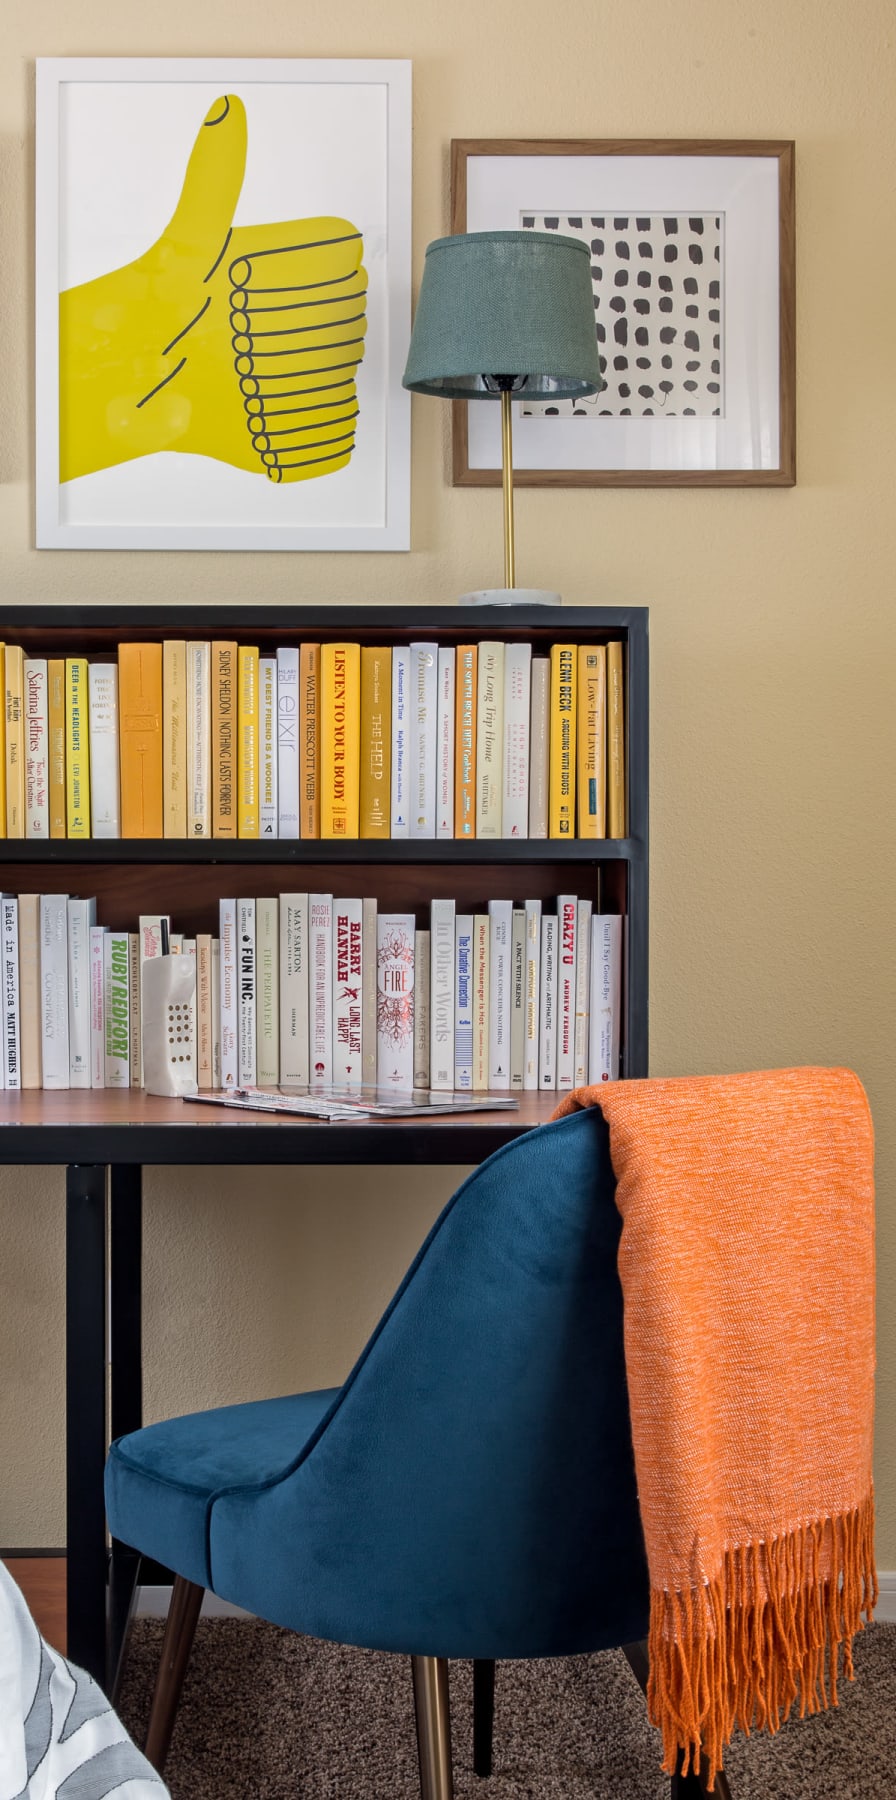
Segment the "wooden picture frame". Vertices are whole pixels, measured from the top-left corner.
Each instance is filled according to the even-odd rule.
[[[451,232],[529,228],[564,232],[590,241],[596,322],[608,386],[600,396],[550,409],[514,407],[514,481],[517,486],[789,486],[795,483],[795,227],[793,142],[737,140],[461,140],[451,145]],[[502,480],[498,409],[475,402],[453,401],[453,483],[458,486],[499,486]]]

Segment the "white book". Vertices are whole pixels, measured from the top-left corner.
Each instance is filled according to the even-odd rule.
[[[511,1087],[511,1006],[512,984],[512,929],[513,907],[511,900],[493,899],[488,902],[489,934],[489,995],[488,1016],[489,1038],[488,1063],[488,1086],[490,1090],[503,1091]]]
[[[134,1085],[142,1087],[143,1077],[142,1052],[142,973],[145,962],[163,954],[162,929],[163,920],[168,933],[170,946],[170,915],[166,914],[138,915],[138,955],[141,1007],[140,1052]]]
[[[473,1032],[473,1089],[487,1092],[489,1084],[489,992],[490,982],[489,959],[489,920],[487,914],[475,914],[473,938],[473,975],[474,997]]]
[[[226,1088],[238,1085],[239,1065],[238,1057],[239,1047],[238,1035],[239,1019],[238,988],[237,927],[237,899],[228,897],[219,900],[221,1087]]]
[[[618,1079],[620,1068],[622,939],[622,916],[613,914],[595,914],[592,918],[591,1003],[589,1038],[589,1084]]]
[[[539,1023],[539,1089],[550,1090],[556,1089],[557,1047],[556,1005],[557,1001],[557,931],[558,921],[555,915],[544,915],[541,924],[540,1016]]]
[[[410,645],[409,798],[409,836],[414,839],[430,839],[436,836],[437,706],[438,700],[438,645],[433,642],[415,642]]]
[[[188,771],[187,744],[187,646],[185,640],[165,639],[162,646],[163,738],[163,836],[182,839],[187,837],[187,793]]]
[[[557,901],[558,939],[557,948],[557,1001],[556,1005],[557,1043],[556,1085],[558,1090],[569,1091],[575,1086],[575,1051],[577,902],[576,896],[560,895]]]
[[[20,893],[18,897],[20,1046],[23,1090],[41,1089],[40,930],[40,895]]]
[[[129,1051],[130,1085],[136,1088],[142,1084],[142,968],[139,932],[128,932],[129,979]]]
[[[503,714],[505,646],[503,642],[484,642],[479,644],[477,687],[476,789],[476,838],[500,838],[502,833],[503,762]]]
[[[509,1085],[513,1092],[522,1091],[525,1051],[526,996],[525,911],[523,907],[514,907],[512,913],[510,979],[511,989],[510,1062],[511,1076]]]
[[[259,837],[275,839],[278,835],[279,806],[278,799],[278,756],[279,752],[278,679],[277,658],[272,655],[260,652],[258,668],[258,713],[259,801]]]
[[[212,982],[213,962],[211,934],[199,933],[196,939],[196,956],[197,960],[195,1001],[196,1023],[196,1074],[197,1086],[201,1089],[210,1089],[213,1085],[213,1035]]]
[[[25,838],[45,840],[49,837],[49,759],[47,661],[43,658],[24,658],[24,748],[25,770]]]
[[[297,647],[284,647],[277,650],[277,745],[278,767],[278,835],[282,838],[296,839],[300,836],[299,811],[299,651]]]
[[[237,903],[238,1025],[238,1042],[237,1059],[239,1086],[256,1086],[256,926],[254,898],[240,898]]]
[[[197,1005],[197,988],[194,984],[192,999],[183,1004],[185,1016],[182,1026],[182,1036],[184,1056],[189,1068],[183,1072],[196,1080],[198,1034]],[[181,953],[185,956],[191,957],[197,965],[196,973],[198,978],[197,943],[196,938],[182,937]]]
[[[222,1068],[220,1018],[221,1004],[221,976],[220,937],[214,936],[211,943],[211,1018],[212,1088],[219,1090],[222,1086]]]
[[[576,946],[575,1054],[574,1079],[575,1088],[588,1083],[591,950],[591,928],[592,906],[590,900],[580,899],[578,903]]]
[[[377,1052],[377,902],[375,897],[364,897],[362,904],[362,1075],[363,1085],[376,1085]]]
[[[108,927],[93,925],[90,930],[90,1085],[93,1090],[105,1088],[105,962],[104,941]]]
[[[455,926],[456,962],[455,995],[455,1089],[469,1091],[473,1085],[473,1020],[474,998],[473,973],[473,942],[474,916],[467,914],[456,914]]]
[[[280,1079],[279,983],[279,906],[277,898],[265,897],[256,900],[256,1079],[259,1086],[277,1086]]]
[[[434,898],[430,905],[430,1088],[439,1091],[453,1091],[455,1084],[455,903],[453,899]]]
[[[329,1084],[333,1081],[332,976],[332,934],[333,900],[331,895],[309,894],[309,1038],[310,1086]]]
[[[120,838],[118,671],[116,664],[91,662],[88,666],[88,718],[90,786],[91,834],[94,838]]]
[[[363,1077],[362,1035],[363,985],[363,907],[360,897],[334,899],[333,908],[333,1084],[353,1089],[361,1086]]]
[[[529,753],[529,813],[528,834],[531,839],[543,839],[548,837],[549,808],[550,696],[550,663],[548,658],[536,657],[532,660],[531,671]]]
[[[415,931],[414,948],[414,1039],[413,1076],[415,1088],[430,1089],[430,1014],[431,948],[430,933],[428,929],[419,929]]]
[[[392,653],[392,698],[391,817],[390,834],[392,838],[408,838],[410,833],[410,650],[404,646],[394,646]]]
[[[90,954],[90,933],[96,922],[96,899],[69,898],[67,905],[68,964],[69,1068],[69,1088],[91,1088],[90,1034],[91,1025]]]
[[[503,838],[524,838],[528,836],[529,790],[529,763],[531,644],[509,643],[505,646],[503,714],[502,829]]]
[[[414,946],[415,922],[413,914],[377,913],[377,1085],[397,1091],[412,1092],[414,1073]]]
[[[436,781],[436,838],[454,839],[455,729],[456,691],[456,650],[452,647],[441,646],[438,652],[436,750],[437,758]]]
[[[280,937],[280,1084],[307,1086],[310,1079],[309,1048],[309,962],[308,923],[309,897],[307,893],[284,893],[279,898]]]
[[[541,908],[540,899],[525,900],[525,1021],[523,1087],[525,1091],[535,1091],[539,1088],[540,1074],[539,1046],[540,1040]]]
[[[2,911],[2,953],[4,1052],[3,1059],[4,1087],[9,1090],[21,1090],[22,1084],[20,1018],[19,954],[19,931],[18,900],[16,896],[3,894],[0,904]]]
[[[67,895],[43,893],[40,897],[40,977],[42,1040],[42,1083],[45,1090],[69,1089],[67,925]]]
[[[206,641],[189,641],[186,648],[187,668],[187,836],[192,839],[210,837],[212,833],[211,816],[211,643]]]
[[[128,932],[109,929],[104,935],[104,1013],[105,1035],[104,1084],[106,1088],[127,1089],[130,1085],[129,979]]]

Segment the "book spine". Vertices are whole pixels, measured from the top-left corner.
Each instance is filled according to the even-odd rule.
[[[6,835],[10,838],[25,838],[25,756],[24,717],[25,703],[24,680],[24,655],[21,647],[8,645],[6,649],[5,674],[5,698],[6,814]]]
[[[220,1020],[221,1014],[221,970],[220,937],[212,937],[211,948],[211,1017],[212,1089],[222,1089],[222,1068]]]
[[[142,973],[145,962],[162,955],[162,924],[163,918],[170,932],[170,915],[140,915],[138,919],[138,953],[140,993],[141,1028],[135,1085],[139,1087],[143,1085],[142,1039]]]
[[[511,967],[510,1087],[513,1092],[522,1091],[525,1053],[526,988],[525,983],[526,964],[525,953],[525,909],[514,907],[512,913],[511,938]]]
[[[557,901],[557,1062],[556,1085],[558,1090],[571,1091],[575,1084],[576,962],[577,915],[578,903],[576,896],[560,895]]]
[[[333,1083],[341,1087],[357,1088],[362,1085],[363,906],[360,897],[333,900]]]
[[[184,640],[164,640],[162,648],[163,735],[163,825],[165,838],[186,838],[188,834],[187,815],[188,771],[187,682],[187,646]]]
[[[455,748],[455,711],[456,654],[453,647],[441,646],[438,652],[437,679],[437,719],[436,730],[437,752],[436,789],[436,837],[440,839],[454,838]]]
[[[540,899],[525,900],[525,1029],[523,1079],[523,1091],[538,1091],[540,1072],[540,998],[542,908]]]
[[[189,1081],[198,1083],[196,1075],[197,1065],[197,989],[195,983],[192,999],[185,1003],[182,1029],[184,1049],[183,1054],[183,1068],[178,1072]],[[197,963],[197,944],[195,938],[184,937],[182,941],[182,954]],[[198,979],[198,966],[195,972]],[[180,1052],[177,1061],[181,1062]]]
[[[38,658],[24,661],[25,741],[25,834],[28,839],[45,840],[49,838],[49,730],[48,707],[48,667],[46,659]]]
[[[621,642],[610,642],[607,646],[607,788],[607,835],[611,838],[624,838],[626,834],[625,727],[623,648]]]
[[[605,646],[578,646],[577,806],[579,837],[599,840],[606,835],[606,722],[607,657]]]
[[[512,930],[513,909],[511,900],[493,899],[488,902],[489,931],[488,1086],[490,1090],[503,1091],[511,1087]]]
[[[309,1055],[309,952],[308,922],[309,898],[307,893],[281,895],[279,903],[280,939],[280,1084],[308,1086],[310,1078]]]
[[[2,899],[2,951],[4,1030],[4,1084],[6,1089],[18,1091],[22,1086],[20,1015],[19,950],[19,931],[18,900],[16,896],[4,895]]]
[[[473,947],[474,1022],[473,1027],[473,1089],[486,1092],[489,1086],[489,1003],[490,981],[489,954],[489,920],[487,914],[475,914],[474,918]]]
[[[549,809],[550,703],[550,663],[547,658],[535,657],[531,664],[530,720],[529,817],[528,827],[530,839],[545,839],[548,835]]]
[[[90,795],[88,665],[85,657],[66,658],[66,759],[67,781],[67,835],[71,838],[90,838]],[[7,754],[7,812],[9,821],[9,754]],[[7,650],[7,667],[11,653]]]
[[[300,834],[302,838],[320,838],[320,739],[319,694],[321,645],[313,643],[304,643],[300,646],[299,683],[300,726]]]
[[[589,1084],[618,1079],[620,1070],[621,974],[622,960],[622,919],[620,915],[595,914],[592,918],[591,1001],[589,1043]]]
[[[276,656],[259,653],[258,669],[259,737],[259,835],[263,838],[276,838],[278,834],[278,681]]]
[[[455,1084],[455,903],[452,899],[433,898],[430,909],[430,1088],[440,1091],[452,1091]]]
[[[411,1092],[414,1084],[414,1031],[415,987],[414,951],[415,923],[413,914],[378,913],[377,922],[377,1085],[396,1091]]]
[[[277,1086],[280,1080],[279,1031],[279,907],[276,898],[259,898],[256,903],[256,1079],[259,1086]]]
[[[479,645],[477,696],[476,838],[500,838],[502,829],[503,761],[503,710],[505,645],[501,642],[484,642]]]
[[[473,1082],[474,973],[473,960],[474,915],[457,913],[455,923],[456,962],[455,996],[455,1089],[466,1092],[472,1090]]]
[[[255,902],[253,898],[238,899],[237,909],[238,1007],[238,1076],[240,1086],[254,1086],[256,1082],[256,927]]]
[[[35,1090],[41,1088],[41,1039],[39,949],[39,896],[35,894],[19,894],[19,974],[20,1000],[20,1040],[23,1089]]]
[[[238,834],[239,838],[256,839],[259,835],[259,691],[258,668],[259,655],[257,647],[238,646],[238,725],[237,752]]]
[[[96,922],[96,899],[69,898],[67,905],[68,980],[69,1058],[69,1088],[90,1088],[91,1082],[90,1032],[91,1026],[90,963],[90,933]]]
[[[237,836],[237,789],[236,766],[237,722],[237,645],[235,641],[216,640],[211,643],[210,671],[211,691],[212,833],[213,837],[233,839]]]
[[[549,837],[572,837],[575,833],[576,716],[576,645],[558,644],[551,648],[550,786],[549,815]]]
[[[200,1089],[210,1089],[213,1085],[213,1028],[212,993],[213,963],[211,934],[199,933],[196,940],[197,972],[196,997],[197,1045],[197,1084]]]
[[[390,835],[391,809],[391,718],[392,696],[392,652],[390,647],[364,646],[361,651],[360,801],[360,837],[366,839],[388,839]]]
[[[426,642],[410,644],[409,757],[409,836],[414,839],[433,839],[436,835],[437,708],[438,702],[438,644]]]
[[[297,647],[283,647],[277,650],[277,753],[278,775],[277,781],[278,803],[277,835],[282,838],[298,839],[300,834],[299,708],[299,652]]]
[[[359,833],[359,770],[360,648],[357,643],[323,644],[321,652],[321,787],[320,836],[326,839],[355,839]]]
[[[104,1001],[105,1035],[104,1081],[105,1088],[126,1089],[130,1086],[128,933],[111,930],[104,935]]]
[[[120,837],[118,671],[115,663],[90,663],[88,671],[90,779],[92,837],[115,840]]]
[[[93,925],[90,930],[90,1085],[93,1090],[105,1088],[105,962],[104,943],[107,927]]]
[[[66,770],[65,675],[64,658],[48,659],[48,726],[49,748],[49,834],[52,839],[65,839],[67,830]]]
[[[187,643],[187,837],[212,837],[212,645],[205,643]]]
[[[312,1087],[333,1083],[332,968],[332,934],[333,900],[331,895],[309,894],[309,1035],[310,1083]]]
[[[410,837],[409,814],[410,686],[410,650],[403,646],[395,646],[392,653],[391,764],[391,838],[406,838]]]
[[[557,1030],[556,1017],[557,995],[557,918],[553,915],[544,915],[541,924],[541,959],[539,1049],[539,1089],[552,1090],[556,1088],[557,1052]]]
[[[377,1069],[377,900],[373,897],[364,896],[362,903],[362,1084],[375,1086]]]
[[[417,929],[414,935],[414,1028],[413,1079],[415,1089],[430,1090],[430,1036],[431,1026],[430,1003],[431,965],[431,942],[429,929]]]
[[[509,644],[505,647],[503,717],[502,836],[506,838],[524,838],[528,836],[530,696],[531,680],[531,646],[527,644]]]
[[[69,1088],[68,987],[67,951],[67,896],[58,894],[41,894],[40,899],[40,963],[42,1050],[42,1082],[44,1090],[63,1090]]]
[[[592,908],[590,900],[579,899],[578,904],[576,930],[576,979],[574,1087],[588,1084],[591,961],[591,926]]]
[[[239,1017],[238,994],[237,919],[237,907],[235,898],[226,897],[219,900],[221,1087],[226,1088],[238,1085],[238,1033]]]
[[[459,838],[474,838],[476,833],[477,702],[478,684],[478,647],[474,645],[458,646],[456,675],[455,748],[455,836]]]
[[[163,767],[162,650],[160,644],[121,643],[118,651],[119,693],[121,832],[123,838],[159,838],[163,836]]]
[[[129,1014],[129,1070],[131,1087],[138,1088],[142,1085],[142,966],[140,954],[140,933],[128,931]]]
[[[7,834],[6,780],[5,718],[6,708],[6,689],[5,668],[6,646],[0,641],[0,736],[4,740],[0,746],[0,838],[5,838]]]

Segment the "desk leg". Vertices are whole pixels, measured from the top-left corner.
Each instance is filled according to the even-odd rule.
[[[67,1645],[69,1657],[103,1685],[106,1678],[106,1542],[103,1483],[106,1442],[105,1166],[101,1165],[69,1165],[66,1178],[66,1363]]]
[[[142,1170],[140,1165],[115,1164],[110,1167],[109,1290],[110,1435],[113,1439],[139,1429],[142,1424]],[[136,1599],[140,1558],[137,1552],[113,1538],[110,1570],[107,1655],[109,1692],[113,1702],[118,1696],[132,1608]]]

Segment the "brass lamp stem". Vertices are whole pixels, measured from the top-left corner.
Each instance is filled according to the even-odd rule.
[[[502,463],[504,538],[504,586],[512,589],[515,585],[515,568],[513,502],[512,441],[511,395],[508,388],[503,388],[501,394]]]

